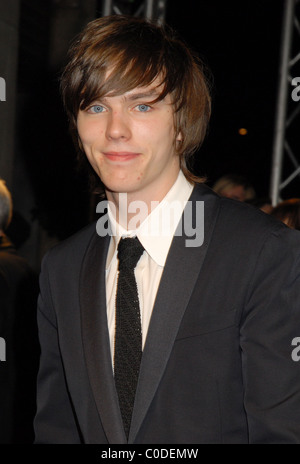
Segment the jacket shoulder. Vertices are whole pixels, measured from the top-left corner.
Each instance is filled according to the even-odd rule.
[[[239,201],[220,196],[207,186],[202,184],[196,186],[194,198],[204,200],[209,208],[211,203],[214,203],[218,212],[218,216],[216,225],[232,232],[234,231],[248,235],[262,234],[277,230],[290,230],[283,223],[272,216],[263,212],[258,208],[249,204]]]
[[[77,259],[81,260],[86,251],[91,240],[95,237],[96,233],[96,222],[93,222],[71,236],[57,244],[46,252],[42,262],[49,261],[63,264],[72,262]]]

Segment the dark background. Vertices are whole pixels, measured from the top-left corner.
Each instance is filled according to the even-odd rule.
[[[198,174],[206,175],[210,186],[222,174],[235,173],[246,176],[254,186],[259,196],[268,196],[269,188],[275,111],[277,91],[281,34],[282,28],[283,0],[244,0],[240,2],[229,2],[213,0],[168,0],[166,22],[177,30],[184,39],[201,57],[210,69],[213,76],[213,111],[208,135],[201,149],[195,156],[195,169]],[[86,224],[91,219],[90,198],[86,181],[76,170],[75,153],[68,134],[67,123],[61,104],[58,91],[58,83],[61,67],[49,68],[50,42],[50,26],[54,2],[46,0],[42,3],[38,0],[22,0],[21,5],[18,80],[19,109],[18,114],[18,145],[25,167],[29,174],[35,197],[35,205],[32,211],[32,221],[37,220],[50,236],[54,236],[59,240],[65,238]],[[239,128],[247,128],[247,135],[239,135]],[[98,2],[98,15],[101,16],[101,2]]]
[[[209,133],[206,142],[197,157],[197,168],[208,177],[210,183],[222,175],[233,172],[246,176],[254,185],[259,196],[268,195],[271,162],[275,106],[276,102],[282,20],[283,1],[274,0],[244,0],[240,2],[210,1],[197,1],[187,0],[183,2],[170,0],[171,7],[167,15],[167,21],[174,26],[197,51],[210,68],[214,77],[213,100],[213,110]],[[246,128],[248,132],[243,136],[239,134],[239,128]]]

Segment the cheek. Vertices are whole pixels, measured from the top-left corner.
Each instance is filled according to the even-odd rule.
[[[140,132],[141,139],[146,141],[147,140],[151,146],[159,148],[159,147],[167,149],[175,144],[175,132],[172,124],[168,123],[161,122],[160,124],[156,124],[152,126],[152,127]]]
[[[79,119],[77,122],[77,129],[78,135],[81,140],[81,141],[84,145],[86,138],[86,132],[85,126]]]
[[[90,123],[82,122],[79,121],[77,124],[77,128],[79,136],[81,140],[84,145],[90,145],[94,143],[97,139],[97,138],[103,134],[103,130],[99,129],[96,125]]]

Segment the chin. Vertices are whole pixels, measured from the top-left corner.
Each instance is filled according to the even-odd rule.
[[[103,182],[107,189],[107,190],[118,193],[128,193],[133,192],[138,189],[139,189],[139,181],[132,176],[130,178],[128,177],[125,178],[108,176],[105,180],[108,182]]]
[[[107,191],[108,191],[112,193],[129,193],[133,191],[134,191],[134,189],[132,184],[131,183],[129,186],[127,182],[123,184],[120,182],[115,184],[110,182],[111,183],[107,183],[105,187]]]

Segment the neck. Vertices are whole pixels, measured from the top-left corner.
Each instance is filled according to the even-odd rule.
[[[169,183],[163,186],[158,186],[153,192],[153,186],[148,193],[146,188],[144,192],[129,192],[125,193],[106,191],[107,198],[112,207],[112,212],[118,224],[120,224],[123,228],[132,230],[138,228],[139,226],[146,218],[159,204],[163,200],[176,181],[178,175],[178,171],[175,177],[171,179]]]

